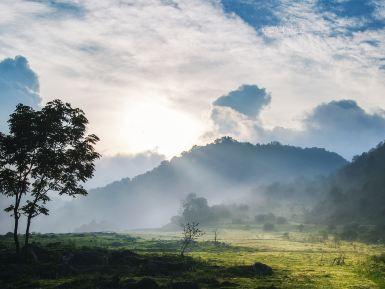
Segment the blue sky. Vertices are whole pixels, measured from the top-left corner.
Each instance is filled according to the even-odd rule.
[[[55,98],[60,98],[84,109],[90,120],[90,130],[100,136],[102,140],[98,148],[105,156],[126,155],[130,157],[149,151],[159,156],[148,167],[158,163],[163,156],[170,157],[197,144],[203,144],[226,134],[244,141],[259,142],[278,140],[304,146],[319,146],[336,151],[347,158],[371,148],[385,138],[383,130],[385,102],[385,0],[306,0],[300,1],[278,0],[265,1],[259,0],[141,0],[72,1],[58,0],[2,0],[0,6],[0,85],[3,89],[0,96],[2,127],[12,105],[21,101],[38,107]],[[250,94],[238,93],[245,85],[251,89]],[[13,72],[3,68],[12,64]],[[346,142],[354,143],[346,149]],[[325,112],[330,118],[322,119]]]

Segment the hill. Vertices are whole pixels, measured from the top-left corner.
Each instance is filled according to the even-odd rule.
[[[328,184],[328,188],[329,192],[326,199],[316,207],[312,213],[311,220],[318,219],[319,222],[333,224],[347,224],[352,223],[376,225],[385,224],[385,143],[381,143],[376,147],[368,152],[354,158],[352,162],[338,171]]]
[[[124,179],[90,191],[88,197],[72,202],[62,209],[61,214],[76,220],[69,225],[76,223],[85,224],[94,220],[98,222],[105,221],[115,225],[118,229],[126,228],[162,225],[168,222],[169,218],[176,213],[180,205],[181,200],[189,193],[195,193],[208,199],[209,203],[218,203],[231,200],[236,201],[246,196],[259,185],[264,185],[277,181],[289,181],[301,177],[310,177],[320,175],[329,175],[348,163],[338,154],[317,148],[302,148],[284,145],[278,143],[262,144],[255,145],[236,141],[227,136],[205,146],[195,146],[189,151],[162,163],[151,171],[131,179]]]

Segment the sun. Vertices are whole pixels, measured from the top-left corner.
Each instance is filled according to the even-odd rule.
[[[147,99],[130,106],[124,110],[120,129],[121,143],[125,148],[124,150],[133,153],[149,150],[154,150],[164,155],[169,158],[178,154],[182,151],[188,149],[195,144],[202,134],[204,130],[204,126],[202,122],[191,114],[177,109],[168,102],[160,99]]]

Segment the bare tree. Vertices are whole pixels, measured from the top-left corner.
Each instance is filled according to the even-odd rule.
[[[195,240],[204,235],[203,231],[199,229],[199,223],[195,222],[188,222],[183,225],[183,236],[181,249],[180,254],[183,258],[185,252],[189,245],[195,241]]]
[[[217,239],[218,235],[218,228],[215,228],[214,231],[214,240],[215,246],[218,242],[218,237]]]

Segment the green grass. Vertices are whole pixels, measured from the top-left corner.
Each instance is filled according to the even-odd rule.
[[[301,233],[297,232],[290,232],[287,240],[283,235],[283,231],[269,233],[263,232],[259,229],[234,229],[219,229],[219,238],[224,241],[234,246],[248,248],[247,252],[242,250],[238,252],[223,252],[219,254],[204,251],[191,253],[192,256],[223,266],[232,266],[242,264],[251,264],[257,261],[270,265],[277,272],[275,276],[262,281],[258,280],[258,284],[273,284],[282,288],[385,288],[384,277],[385,271],[379,270],[380,265],[371,261],[371,256],[377,255],[384,252],[384,247],[364,244],[355,242],[334,242],[333,240],[317,241],[317,236],[312,232]],[[147,238],[158,238],[163,239],[168,237],[175,238],[178,233],[158,233],[142,232],[135,235]],[[333,260],[341,255],[345,255],[345,265],[333,265]],[[243,288],[254,288],[250,281],[241,279],[237,281]],[[203,239],[209,240],[213,238],[209,230]]]
[[[202,288],[222,288],[223,281],[240,288],[267,288],[272,285],[284,289],[319,288],[354,289],[375,288],[385,288],[385,257],[372,257],[381,255],[385,251],[383,245],[371,245],[355,242],[334,242],[331,236],[328,240],[321,240],[317,228],[308,228],[306,232],[296,232],[289,226],[281,226],[280,231],[270,232],[264,232],[258,227],[242,226],[233,226],[229,228],[218,230],[220,245],[215,245],[213,241],[214,237],[212,229],[205,229],[206,233],[191,249],[188,253],[189,269],[182,272],[175,273],[170,271],[169,275],[152,275],[144,270],[128,271],[124,268],[112,267],[94,270],[82,270],[80,274],[50,278],[42,278],[30,277],[29,282],[35,282],[39,288],[59,288],[58,285],[79,280],[92,280],[90,281],[79,281],[83,286],[87,282],[96,283],[95,278],[99,276],[97,270],[102,270],[104,276],[116,276],[122,282],[127,279],[139,280],[145,276],[150,276],[166,289],[171,280],[190,280],[197,281]],[[145,263],[157,257],[170,258],[176,262],[182,262],[178,256],[179,240],[182,232],[166,232],[154,230],[129,232],[125,234],[105,234],[101,233],[89,234],[73,234],[33,235],[32,241],[42,247],[55,251],[64,252],[70,250],[82,251],[86,248],[99,248],[106,251],[112,251],[131,250],[141,255]],[[241,269],[260,261],[272,267],[274,271],[274,275],[262,277],[243,274]],[[3,251],[12,247],[12,239],[8,237],[0,237],[0,247]],[[345,261],[343,265],[333,264],[334,259],[343,256]],[[74,282],[72,288],[84,288]],[[241,268],[239,272],[234,270],[234,268]],[[283,233],[291,230],[288,235]],[[29,278],[26,274],[23,278]]]

